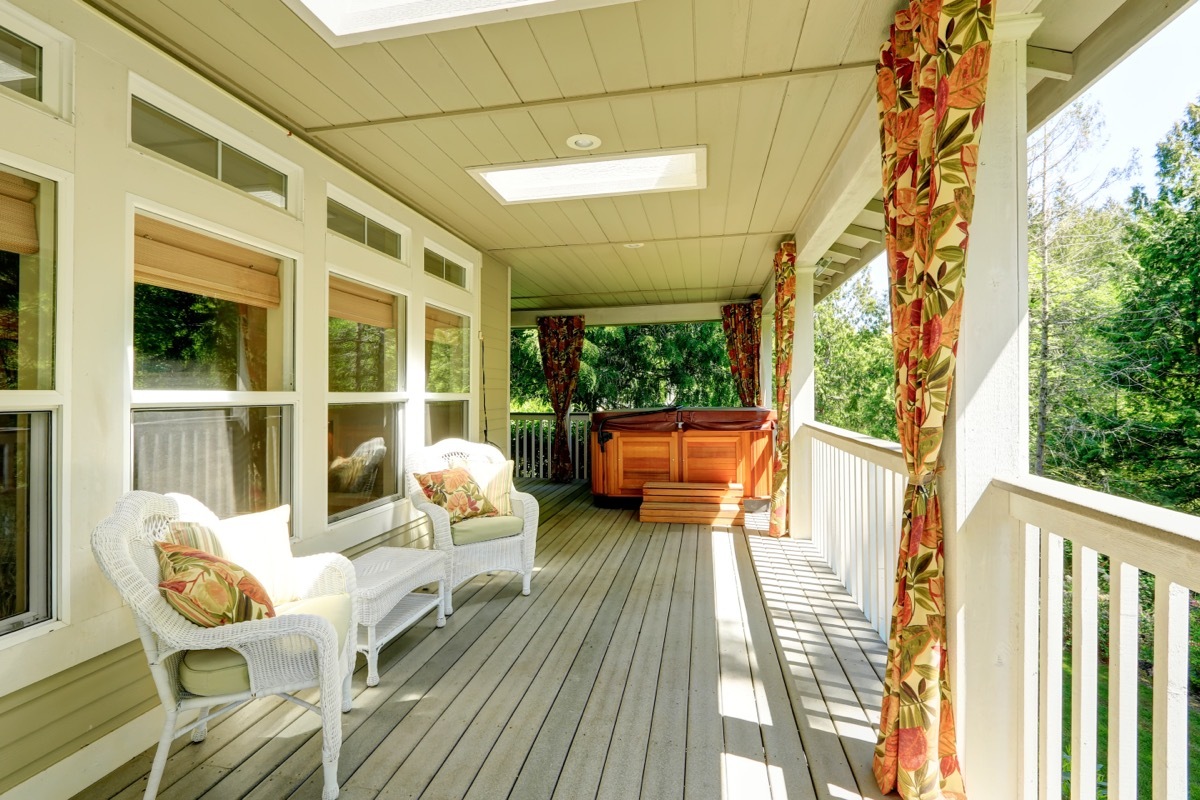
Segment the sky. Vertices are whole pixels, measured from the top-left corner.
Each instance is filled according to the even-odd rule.
[[[1105,124],[1103,143],[1082,156],[1079,168],[1081,175],[1103,176],[1113,169],[1126,166],[1133,155],[1136,169],[1129,180],[1114,182],[1096,201],[1101,202],[1110,197],[1119,201],[1127,199],[1132,186],[1141,184],[1153,193],[1155,182],[1154,148],[1177,120],[1181,118],[1188,104],[1200,98],[1200,7],[1200,2],[1190,8],[1102,78],[1079,99],[1089,103],[1099,103]],[[881,293],[886,290],[887,277],[886,262],[881,256],[869,265],[868,272],[874,291]]]

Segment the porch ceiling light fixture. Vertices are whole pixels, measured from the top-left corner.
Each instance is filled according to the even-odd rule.
[[[601,144],[601,140],[597,137],[593,135],[584,133],[577,133],[567,138],[566,143],[569,148],[582,151],[589,151],[598,148]]]
[[[700,146],[632,153],[559,159],[535,162],[468,168],[468,172],[503,205],[582,198],[692,190],[706,188],[706,147]]]
[[[475,26],[491,23],[580,10],[635,1],[633,0],[284,0],[285,4],[332,46],[339,47]]]

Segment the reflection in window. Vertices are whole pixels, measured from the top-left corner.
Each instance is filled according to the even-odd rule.
[[[51,614],[51,553],[49,513],[50,458],[50,412],[0,414],[0,635],[49,619]]]
[[[424,250],[424,272],[447,281],[457,286],[465,288],[467,284],[467,268],[434,251],[428,249]]]
[[[426,403],[426,446],[448,438],[467,438],[467,400],[457,401],[434,401]]]
[[[287,208],[287,176],[220,140],[134,96],[131,109],[131,132],[133,142],[254,196],[276,206]]]
[[[222,408],[140,409],[133,411],[133,489],[160,493],[177,492],[195,496],[221,517],[257,512],[290,502],[290,408],[285,406],[242,406]]]
[[[399,404],[338,404],[329,406],[328,435],[329,458],[328,477],[328,513],[331,521],[343,518],[391,499],[398,495],[399,431]]]
[[[425,339],[426,391],[432,393],[466,393],[470,391],[470,322],[468,318],[431,306],[426,306]]]
[[[285,389],[283,344],[284,315],[280,299],[280,259],[141,214],[135,218],[134,389],[257,391]]]
[[[55,183],[5,166],[0,168],[0,389],[40,390],[54,388],[55,302]]]
[[[390,392],[401,388],[403,348],[400,335],[404,328],[404,298],[335,276],[331,276],[329,310],[329,392]]]
[[[42,48],[26,39],[5,28],[0,27],[0,85],[35,100],[42,100]]]

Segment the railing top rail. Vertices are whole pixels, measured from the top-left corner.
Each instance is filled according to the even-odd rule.
[[[1010,513],[1017,519],[1079,542],[1083,545],[1194,590],[1200,590],[1200,518],[1141,502],[1036,476],[1026,476],[1012,479],[993,479],[992,486],[1009,493]]]
[[[816,422],[806,422],[803,426],[814,438],[844,450],[880,466],[902,473],[906,472],[902,450],[898,443],[881,440],[851,431]]]
[[[540,419],[553,420],[556,416],[552,413],[514,412],[509,413],[510,418],[529,419]],[[590,413],[586,412],[572,412],[567,416],[571,419],[590,419]]]

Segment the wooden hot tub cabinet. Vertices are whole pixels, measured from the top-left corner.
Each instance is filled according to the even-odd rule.
[[[641,498],[643,485],[650,480],[693,483],[737,483],[742,485],[744,497],[769,497],[772,472],[772,442],[776,419],[775,411],[763,408],[707,409],[694,408],[651,411],[613,411],[593,413],[591,417],[591,488],[595,499]]]

